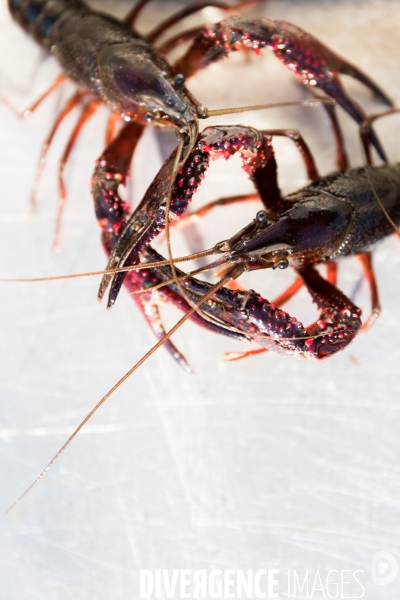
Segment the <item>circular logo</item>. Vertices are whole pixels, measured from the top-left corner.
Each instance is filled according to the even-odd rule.
[[[373,554],[372,567],[372,577],[375,584],[380,585],[387,585],[394,581],[398,573],[398,563],[394,556],[388,552],[380,551]]]

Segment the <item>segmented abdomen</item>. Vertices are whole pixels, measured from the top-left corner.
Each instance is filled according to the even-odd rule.
[[[21,27],[31,34],[40,44],[50,50],[52,43],[52,34],[54,27],[61,17],[68,11],[86,11],[87,10],[81,0],[8,0],[9,9],[13,17]]]
[[[13,17],[22,28],[35,38],[37,42],[51,53],[58,61],[66,74],[70,77],[83,89],[102,97],[102,90],[98,62],[99,55],[104,48],[118,44],[130,44],[139,42],[141,47],[146,46],[146,41],[136,32],[128,28],[121,22],[108,15],[90,9],[80,0],[8,0],[9,9]],[[168,68],[167,63],[162,62],[162,67]],[[149,52],[153,51],[149,45]]]

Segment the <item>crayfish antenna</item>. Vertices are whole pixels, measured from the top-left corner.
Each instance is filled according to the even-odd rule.
[[[313,99],[284,102],[280,102],[267,104],[251,105],[247,106],[222,109],[211,110],[204,108],[204,118],[252,111],[256,111],[265,109],[295,106],[310,106],[331,105],[333,106],[337,103],[332,98],[315,98]]]
[[[29,283],[61,280],[95,276],[100,275],[112,275],[117,273],[126,272],[137,270],[144,270],[171,264],[169,260],[160,261],[151,263],[141,263],[137,265],[132,265],[111,269],[86,272],[63,275],[45,277],[23,278],[0,278],[0,282],[5,283]],[[174,263],[185,262],[214,254],[214,248],[181,257],[174,258]],[[192,273],[196,275],[197,271]],[[204,271],[209,267],[205,267]]]
[[[84,426],[97,411],[116,390],[159,348],[196,312],[196,308],[205,302],[227,282],[238,277],[241,273],[240,268],[236,265],[222,278],[196,303],[196,307],[192,307],[145,355],[128,371],[117,382],[101,399],[86,416],[80,423],[51,460],[31,484],[1,516],[0,521],[6,517],[23,499],[44,476]]]

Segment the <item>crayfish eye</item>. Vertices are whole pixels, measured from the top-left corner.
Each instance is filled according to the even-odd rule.
[[[185,82],[185,76],[182,74],[177,74],[175,77],[174,82],[175,88],[179,88],[183,86]]]
[[[261,210],[257,212],[256,217],[257,221],[261,222],[259,223],[263,223],[267,222],[268,219],[267,212],[263,210]]]
[[[278,264],[278,268],[282,269],[286,269],[289,265],[289,261],[286,259],[282,259]]]
[[[155,118],[153,114],[149,112],[148,111],[145,115],[145,119],[147,122],[151,122],[154,121],[154,117]]]

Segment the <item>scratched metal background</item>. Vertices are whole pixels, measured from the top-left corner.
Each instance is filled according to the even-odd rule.
[[[188,324],[174,337],[197,373],[193,377],[183,373],[161,349],[108,401],[29,496],[0,523],[0,600],[126,599],[138,597],[138,569],[278,568],[281,572],[280,597],[286,597],[284,578],[287,570],[325,574],[332,569],[364,570],[360,577],[369,600],[399,597],[400,577],[388,586],[374,585],[370,568],[375,551],[388,551],[400,560],[399,439],[400,244],[394,235],[376,250],[375,261],[384,312],[380,320],[345,352],[322,364],[285,359],[272,353],[232,364],[223,362],[223,352],[242,348]],[[96,302],[97,279],[35,284],[1,284],[0,341],[0,512],[7,508],[38,474],[86,413],[153,343],[152,335],[126,293],[109,313]],[[41,142],[72,86],[66,85],[44,102],[30,119],[19,121],[4,104],[0,104],[0,255],[2,276],[37,276],[101,269],[105,263],[88,191],[93,161],[102,149],[106,112],[103,108],[86,126],[66,170],[68,200],[62,225],[61,252],[53,257],[50,252],[57,195],[55,167],[77,112],[63,126],[51,151],[38,196],[38,208],[30,214],[28,200]],[[261,5],[257,12],[271,18],[284,18],[305,28],[366,71],[400,103],[400,8],[397,1],[285,2],[279,0]],[[304,91],[270,52],[261,57],[239,54],[197,75],[189,85],[206,106],[218,107],[305,97]],[[11,22],[3,0],[0,9],[0,82],[2,94],[22,109],[40,95],[57,72],[57,67]],[[293,108],[217,119],[224,123],[242,122],[265,127],[299,127],[312,148],[322,174],[334,169],[333,140],[322,109]],[[174,254],[212,245],[244,225],[258,207],[249,205],[215,212],[197,227],[173,235]],[[128,194],[137,202],[174,139],[149,128],[137,153]],[[215,197],[252,189],[237,162],[214,164],[195,205]],[[277,143],[282,189],[292,191],[306,182],[301,161],[289,141]],[[357,261],[349,259],[340,266],[340,286],[368,311],[368,298]],[[291,272],[261,273],[245,282],[272,299],[294,277]],[[392,161],[400,159],[398,144],[399,117],[379,123],[378,130]],[[175,4],[153,0],[140,21],[143,32],[173,10]],[[356,127],[347,116],[340,113],[353,166],[362,163]],[[370,112],[382,109],[360,84],[346,79],[347,90]],[[315,316],[306,293],[301,292],[287,309],[306,321]],[[123,15],[131,4],[97,3]],[[200,19],[219,20],[224,14],[209,8]],[[166,323],[172,324],[179,314],[165,307]],[[359,586],[345,588],[349,596],[361,594]]]

